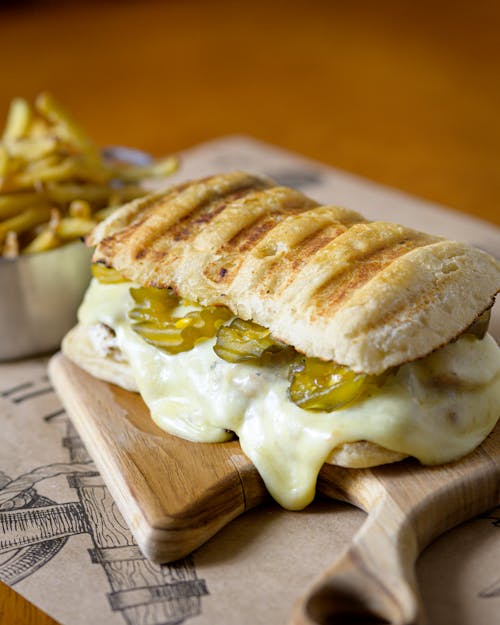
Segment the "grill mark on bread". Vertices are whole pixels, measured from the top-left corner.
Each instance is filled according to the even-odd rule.
[[[380,274],[397,259],[403,256],[412,250],[436,242],[433,238],[429,241],[429,236],[414,232],[409,234],[405,234],[399,242],[392,242],[390,246],[375,250],[357,258],[351,266],[338,273],[320,287],[313,295],[315,307],[318,315],[324,314],[328,311],[333,311],[352,293],[363,286],[375,276]]]
[[[268,296],[271,292],[275,294],[279,293],[280,288],[292,281],[295,274],[309,257],[341,232],[355,223],[365,221],[358,213],[334,206],[316,206],[299,212],[283,216],[273,229],[258,243],[246,258],[242,266],[242,276],[237,279],[246,282],[248,288],[253,289],[263,298]]]
[[[239,172],[233,172],[232,174],[209,177],[193,184],[180,185],[157,197],[147,206],[145,212],[140,214],[121,231],[101,242],[100,248],[106,257],[113,257],[117,260],[127,258],[137,263],[138,268],[147,268],[147,272],[156,283],[164,285],[166,281],[155,275],[155,267],[160,265],[169,255],[176,242],[170,231],[178,231],[188,227],[191,231],[178,239],[188,241],[195,237],[197,231],[212,220],[219,211],[215,209],[212,215],[210,207],[230,205],[243,195],[272,186],[270,181]],[[193,215],[201,217],[198,226],[188,226]],[[134,278],[127,270],[130,264],[130,260],[122,263],[127,266],[124,270],[125,277]],[[180,258],[180,253],[175,253],[171,260]],[[203,212],[207,213],[202,217]]]
[[[299,212],[286,215],[277,226],[253,251],[253,256],[257,259],[268,257],[279,256],[298,248],[305,241],[327,227],[341,225],[345,226],[365,220],[355,212],[332,206],[321,206],[317,205]]]
[[[203,275],[212,282],[228,284],[232,281],[237,271],[253,253],[260,241],[276,228],[286,216],[304,212],[315,203],[296,191],[279,187],[273,187],[251,197],[245,198],[241,203],[237,203],[228,209],[227,215],[221,215],[220,219],[225,221],[224,236],[217,237],[219,242],[214,242],[213,260],[209,259],[203,270]]]
[[[287,271],[287,284],[292,283],[295,277],[304,266],[310,262],[314,262],[316,255],[324,248],[355,225],[367,222],[362,218],[358,218],[357,214],[347,215],[347,218],[323,226],[317,229],[304,238],[288,251],[284,258],[288,264]]]
[[[283,294],[286,300],[302,300],[306,299],[312,302],[314,296],[324,285],[351,271],[359,261],[385,249],[390,249],[404,239],[413,236],[414,231],[399,225],[382,222],[362,222],[354,224],[311,255],[296,273],[286,286],[287,293]]]
[[[144,256],[154,266],[174,265],[181,260],[186,249],[201,231],[205,228],[228,206],[256,191],[255,184],[201,205],[162,233],[161,238],[153,241],[150,247],[146,248]],[[170,284],[169,279],[163,281],[159,276],[151,286],[158,288],[167,288]],[[220,273],[221,280],[225,275],[226,270]]]
[[[411,298],[406,298],[389,306],[376,320],[378,324],[389,326],[402,323],[411,323],[412,319],[417,318],[420,310],[431,305],[439,300],[444,283],[453,282],[452,271],[444,270],[439,279],[434,280],[433,287],[414,293]],[[459,326],[453,335],[449,335],[447,339],[440,342],[430,351],[434,351],[457,339],[475,321],[494,304],[495,298],[493,295],[490,302],[485,306],[470,320]],[[450,323],[454,316],[455,310],[446,300],[440,305],[441,310],[450,317]],[[432,248],[437,243],[448,243],[434,236],[434,240],[420,246],[421,250],[426,247]],[[388,271],[397,270],[397,262],[405,259],[403,254],[386,267]],[[380,272],[374,279],[384,278],[384,273]],[[450,265],[456,266],[455,258],[450,258]],[[415,358],[408,358],[400,363],[409,362]],[[365,329],[360,327],[361,332]]]
[[[232,281],[234,271],[238,269],[245,261],[246,256],[248,256],[262,238],[280,222],[280,215],[273,215],[271,217],[265,216],[250,226],[241,231],[226,244],[216,252],[217,261],[208,264],[204,271],[204,275],[212,281],[218,283],[226,282],[226,284]]]
[[[214,189],[207,185],[199,184],[197,189],[187,188],[185,193],[179,193],[176,197],[156,206],[155,210],[149,212],[142,227],[149,229],[149,235],[144,236],[139,233],[137,245],[132,253],[137,258],[141,258],[148,254],[151,249],[155,249],[157,255],[160,251],[167,252],[163,248],[166,241],[172,243],[178,228],[186,228],[186,234],[179,239],[190,239],[190,229],[195,230],[194,225],[190,225],[193,216],[205,212],[206,221],[202,220],[199,225],[209,222],[218,212],[217,205],[222,201],[222,207],[236,199],[238,192],[250,192],[256,188],[261,188],[267,184],[248,176],[235,176],[220,190]],[[134,236],[129,238],[129,244],[133,244]],[[214,212],[211,216],[211,209],[215,206]]]
[[[170,236],[176,242],[194,238],[203,227],[211,222],[213,218],[226,208],[231,203],[246,196],[255,190],[255,184],[226,195],[221,198],[217,198],[199,207],[192,212],[181,219],[162,234],[162,236]]]
[[[189,186],[189,183],[184,183],[175,186],[166,191],[152,194],[147,196],[135,199],[110,215],[107,219],[99,224],[85,239],[87,245],[91,246],[99,243],[103,243],[105,239],[116,235],[121,231],[127,229],[130,224],[136,219],[141,219],[151,211],[157,203],[165,201],[173,197]]]
[[[129,240],[134,231],[138,230],[147,220],[150,214],[157,209],[157,207],[170,201],[176,197],[187,185],[183,184],[173,188],[166,194],[160,195],[156,194],[150,197],[141,198],[130,204],[130,210],[124,215],[122,219],[116,219],[111,233],[99,242],[99,246],[109,254],[113,254],[115,248]],[[89,245],[93,245],[92,234],[87,241]]]
[[[313,259],[316,254],[338,236],[346,231],[349,227],[339,223],[335,223],[327,226],[319,228],[316,232],[306,237],[286,253],[271,260],[268,264],[266,275],[262,276],[262,281],[258,288],[260,293],[271,290],[275,293],[280,292],[292,284],[296,276],[302,267]]]
[[[151,215],[162,206],[173,200],[177,196],[181,193],[182,189],[176,187],[169,192],[167,196],[154,197],[142,208],[142,212],[135,219],[131,214],[132,220],[129,224],[119,231],[105,238],[99,245],[106,250],[108,254],[114,254],[115,250],[122,245],[127,245],[129,240],[133,240],[136,232],[142,232],[141,229],[146,223]],[[141,249],[134,250],[134,257],[139,260],[142,256]]]
[[[347,231],[348,227],[340,223],[325,227],[306,238],[298,245],[287,254],[287,258],[290,264],[290,269],[295,275],[303,265],[312,260],[315,255],[323,248],[339,236]]]
[[[149,247],[144,247],[137,258],[150,257],[155,261],[159,261],[173,254],[175,257],[175,249],[181,246],[185,242],[189,242],[220,213],[230,204],[254,191],[254,187],[251,186],[209,201],[193,209],[193,211],[183,217],[177,222],[168,227],[156,238],[150,243]]]

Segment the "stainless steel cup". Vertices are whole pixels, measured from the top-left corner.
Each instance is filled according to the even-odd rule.
[[[13,259],[0,258],[0,360],[20,358],[24,356],[46,353],[57,349],[63,336],[76,322],[76,313],[90,279],[90,260],[92,252],[79,240],[62,247],[36,254],[22,255]]]
[[[90,263],[92,252],[79,240],[61,247],[35,254],[22,255],[13,259],[0,258],[0,361],[56,351],[65,333],[76,323],[76,313],[90,280]],[[151,162],[151,156],[139,150],[118,146],[111,146],[101,151],[106,160],[124,162],[139,165],[145,165]]]

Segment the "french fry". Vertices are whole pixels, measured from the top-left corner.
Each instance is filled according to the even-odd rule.
[[[9,155],[7,149],[2,145],[0,145],[0,181],[6,176],[8,172],[9,162]]]
[[[48,123],[45,119],[40,117],[35,117],[32,121],[29,128],[28,135],[32,138],[40,138],[44,137],[48,134],[56,131]]]
[[[84,200],[94,205],[106,205],[110,195],[110,190],[107,186],[90,183],[86,184],[71,182],[50,182],[45,185],[44,192],[45,196],[51,201],[61,204],[67,204],[80,199]],[[142,189],[141,196],[144,192]]]
[[[16,193],[0,195],[0,221],[14,216],[19,214],[30,207],[35,208],[49,206],[44,196],[45,195],[29,192],[24,193]]]
[[[22,138],[18,140],[4,140],[3,144],[9,156],[19,158],[25,161],[33,161],[55,153],[61,146],[61,141],[57,136],[51,135],[47,135],[36,138],[32,137]]]
[[[48,224],[48,228],[55,233],[57,229],[61,220],[61,213],[58,209],[52,208],[50,212],[50,219]]]
[[[81,218],[89,220],[91,219],[91,209],[90,205],[88,201],[82,200],[73,200],[69,206],[68,212],[70,217]]]
[[[33,208],[27,209],[22,213],[0,223],[0,242],[4,241],[6,236],[9,231],[13,231],[19,234],[47,221],[50,217],[50,209],[42,207],[43,208]]]
[[[59,134],[68,142],[75,145],[83,151],[92,162],[101,163],[101,157],[96,147],[81,126],[74,121],[66,110],[53,98],[51,94],[45,92],[40,94],[35,101],[35,108],[50,121],[56,125]]]
[[[18,208],[22,209],[26,208],[38,200],[39,198],[38,194],[34,192],[27,192],[25,193],[16,193],[0,195],[0,220],[11,216],[16,213]]]
[[[0,186],[0,190],[16,190],[33,188],[38,183],[55,182],[68,180],[73,178],[88,180],[95,182],[105,183],[109,175],[107,172],[101,171],[84,162],[78,157],[69,157],[58,162],[54,161],[56,157],[50,156],[42,160],[34,163],[23,172],[14,173]]]
[[[8,114],[5,128],[2,139],[5,141],[20,139],[26,135],[29,126],[32,119],[32,113],[31,108],[27,101],[22,98],[16,98],[12,100]]]
[[[40,253],[60,246],[62,242],[51,228],[46,228],[38,233],[34,239],[22,250],[23,254]]]
[[[13,256],[19,253],[41,252],[85,235],[101,220],[122,204],[146,194],[147,190],[142,184],[143,179],[169,175],[179,166],[176,157],[168,157],[150,165],[138,167],[102,159],[100,152],[83,129],[49,93],[42,93],[37,97],[33,107],[21,97],[12,101],[5,129],[0,140],[0,252]]]
[[[56,233],[59,238],[63,240],[71,240],[77,238],[86,236],[95,226],[96,222],[90,219],[75,217],[66,217],[61,219],[56,229]]]
[[[150,165],[140,166],[134,166],[130,165],[122,166],[114,166],[112,170],[115,176],[123,181],[134,182],[148,178],[168,176],[177,170],[178,166],[178,159],[174,156],[170,156]]]
[[[100,185],[93,183],[76,183],[63,181],[61,182],[49,182],[44,185],[43,194],[50,201],[60,204],[68,204],[76,200],[83,200],[88,202],[94,209],[106,206],[111,203],[117,206],[142,196],[145,194],[145,189],[135,184],[131,184],[116,188],[112,188],[107,185]]]
[[[16,258],[19,254],[19,245],[18,236],[15,231],[9,231],[6,235],[4,244],[2,252],[2,256],[6,258]]]
[[[47,181],[65,178],[72,176],[76,168],[74,163],[67,159],[58,163],[53,155],[32,163],[24,168],[23,170],[13,171],[7,176],[0,180],[0,192],[13,192],[17,191],[30,190]]]

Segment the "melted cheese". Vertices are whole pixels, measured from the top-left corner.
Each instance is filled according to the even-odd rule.
[[[238,435],[242,449],[255,465],[272,496],[287,509],[301,509],[313,499],[318,472],[334,448],[343,443],[366,440],[391,450],[416,457],[424,464],[444,463],[461,457],[476,447],[493,428],[499,415],[500,393],[500,349],[489,335],[481,341],[467,335],[423,359],[403,366],[375,394],[344,409],[329,413],[304,411],[287,398],[287,365],[271,367],[229,363],[219,358],[213,350],[214,339],[201,342],[189,351],[170,356],[147,343],[129,326],[126,313],[132,302],[128,291],[130,284],[102,285],[94,280],[79,311],[79,322],[89,326],[104,322],[115,330],[118,345],[130,364],[138,387],[156,423],[168,432],[193,441],[220,442],[231,436],[228,430]]]

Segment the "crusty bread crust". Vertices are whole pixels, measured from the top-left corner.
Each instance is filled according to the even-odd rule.
[[[93,376],[119,386],[130,391],[139,392],[130,366],[120,354],[120,358],[115,358],[111,355],[105,356],[98,353],[94,347],[89,335],[89,327],[79,324],[68,333],[62,343],[62,353]],[[331,453],[327,459],[327,463],[350,468],[365,468],[393,462],[400,460],[406,456],[399,453],[388,450],[374,443],[366,441],[356,441],[338,446]]]
[[[138,388],[130,366],[126,360],[114,358],[110,356],[105,357],[96,351],[89,336],[89,328],[78,323],[64,338],[61,347],[62,353],[83,369],[95,377],[117,385],[129,391],[138,392]]]
[[[271,180],[235,172],[192,182],[126,205],[97,227],[87,242],[97,246],[93,261],[111,266],[136,283],[163,288],[172,287],[179,295],[202,303],[226,305],[237,315],[266,326],[278,338],[306,354],[347,365],[354,370],[377,374],[387,369],[424,356],[458,336],[491,304],[500,288],[500,264],[483,251],[391,223],[369,222],[353,211],[318,204],[297,191],[275,185]]]
[[[326,461],[329,464],[337,465],[348,468],[368,468],[399,461],[407,457],[401,453],[389,450],[375,443],[368,441],[356,441],[340,445],[332,450]]]

